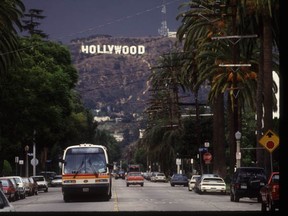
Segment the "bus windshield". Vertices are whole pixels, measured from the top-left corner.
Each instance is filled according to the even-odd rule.
[[[64,170],[64,174],[70,174],[87,173],[91,173],[93,174],[107,172],[107,164],[105,159],[105,155],[103,149],[99,148],[73,148],[75,149],[70,149],[66,152]]]

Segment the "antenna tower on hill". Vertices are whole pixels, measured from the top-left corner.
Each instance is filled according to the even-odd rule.
[[[168,35],[169,30],[167,26],[166,13],[166,4],[165,0],[163,0],[162,3],[162,10],[161,8],[162,18],[161,26],[158,30],[158,33],[162,36],[163,36],[167,37]]]

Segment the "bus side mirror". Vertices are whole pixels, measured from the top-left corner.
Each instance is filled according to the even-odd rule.
[[[62,159],[59,158],[58,161],[59,162],[63,164],[66,164],[66,161]]]

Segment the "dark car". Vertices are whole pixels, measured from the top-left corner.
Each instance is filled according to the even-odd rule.
[[[237,168],[232,177],[230,185],[230,201],[237,202],[239,202],[240,198],[246,197],[251,198],[257,198],[257,202],[261,202],[261,199],[260,190],[267,182],[267,178],[265,173],[264,168],[258,167],[241,167]]]
[[[115,178],[115,179],[122,178],[120,179],[125,179],[125,171],[124,170],[120,170],[116,173]]]
[[[170,180],[170,184],[173,188],[176,185],[181,185],[185,187],[188,187],[188,183],[189,181],[187,176],[182,174],[176,174],[172,175],[172,176]]]

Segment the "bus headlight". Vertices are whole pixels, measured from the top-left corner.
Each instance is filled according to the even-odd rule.
[[[76,183],[76,180],[64,180],[63,183],[65,184],[66,183],[70,183],[71,184],[72,183]]]
[[[108,182],[108,179],[96,179],[95,182]]]

